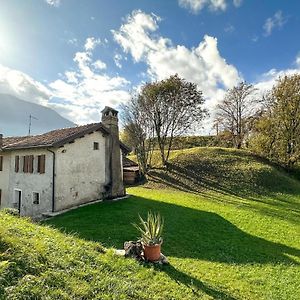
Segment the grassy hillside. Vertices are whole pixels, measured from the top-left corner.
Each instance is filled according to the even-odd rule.
[[[150,171],[149,177],[149,181],[145,186],[160,188],[170,188],[204,196],[214,201],[233,203],[240,205],[250,203],[252,208],[269,213],[276,214],[284,218],[289,218],[297,221],[299,217],[300,181],[280,167],[270,163],[263,159],[248,152],[241,150],[218,148],[206,148],[200,147],[198,148],[186,149],[173,151],[170,156],[170,164],[168,170],[161,168],[159,156],[159,152],[155,152],[153,158],[154,170]],[[285,212],[288,211],[288,217]]]
[[[100,243],[89,242],[79,238],[61,233],[57,230],[31,223],[27,220],[11,216],[0,211],[0,299],[136,299],[168,299],[175,298],[182,299],[189,292],[185,286],[180,287],[174,282],[170,280],[166,273],[158,272],[151,268],[142,266],[132,260],[116,257],[112,249],[104,250]]]
[[[80,238],[95,241],[101,241],[106,247],[122,247],[123,241],[135,239],[137,234],[131,223],[136,222],[138,214],[145,216],[148,210],[159,211],[165,218],[165,229],[163,251],[170,259],[171,266],[160,268],[160,272],[168,277],[168,282],[164,288],[168,289],[169,285],[176,284],[176,289],[187,288],[186,295],[177,294],[175,299],[300,299],[298,291],[300,286],[300,191],[299,182],[283,171],[243,151],[216,149],[196,148],[172,152],[170,170],[157,169],[151,172],[151,179],[146,185],[128,189],[131,197],[125,201],[97,204],[76,210],[55,218],[46,222],[68,232],[77,232]]]
[[[285,172],[243,151],[216,149],[197,148],[172,152],[170,170],[157,169],[151,172],[151,179],[146,185],[127,189],[132,197],[118,202],[104,202],[81,208],[46,221],[59,230],[31,223],[26,220],[0,213],[0,299],[225,299],[299,299],[300,276],[300,189],[298,181]],[[139,264],[132,260],[115,257],[111,247],[121,248],[124,241],[137,239],[137,232],[131,224],[138,221],[138,214],[145,216],[149,209],[161,212],[165,219],[163,252],[170,259],[170,266],[157,267]],[[102,245],[108,249],[104,254]]]
[[[220,191],[225,190],[236,193],[256,194],[260,194],[279,191],[282,192],[292,191],[300,192],[299,182],[294,180],[284,169],[269,163],[261,157],[255,156],[249,152],[242,150],[207,147],[200,147],[188,149],[172,151],[170,157],[170,167],[168,172],[161,168],[159,156],[159,152],[155,150],[152,161],[155,171],[150,172],[150,179],[155,179],[155,174],[163,181],[163,176],[167,176],[164,180],[166,184],[170,184],[173,177],[176,188],[181,187],[176,185],[176,178],[178,184],[186,182],[187,184],[192,185],[196,191],[200,191],[206,188],[210,189],[214,188]]]

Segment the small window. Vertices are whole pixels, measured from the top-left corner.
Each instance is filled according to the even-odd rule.
[[[3,156],[0,156],[0,171],[3,171]]]
[[[37,192],[33,192],[33,204],[39,204],[40,200],[40,194]]]
[[[99,143],[98,142],[94,142],[94,150],[99,150]]]

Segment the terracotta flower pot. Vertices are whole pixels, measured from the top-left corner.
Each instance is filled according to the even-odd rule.
[[[151,261],[156,261],[160,259],[161,251],[161,244],[157,244],[155,245],[144,245],[144,256],[146,260]]]

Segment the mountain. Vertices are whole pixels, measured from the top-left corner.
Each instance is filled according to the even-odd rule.
[[[22,136],[28,134],[29,126],[29,116],[31,115],[38,119],[32,119],[31,132],[32,135],[39,134],[56,129],[75,126],[75,124],[59,115],[57,112],[50,108],[37,104],[25,101],[15,97],[15,96],[4,94],[0,94],[0,132],[5,136]]]

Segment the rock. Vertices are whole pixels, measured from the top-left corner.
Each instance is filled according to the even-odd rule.
[[[125,250],[121,249],[116,249],[115,252],[116,255],[119,256],[125,256]]]
[[[135,241],[124,242],[125,257],[131,257],[136,259],[140,261],[142,261],[144,260],[143,251],[143,247],[141,242],[140,241],[134,242]]]
[[[169,262],[166,256],[161,253],[161,254],[160,258],[159,263],[164,264],[169,264]]]

